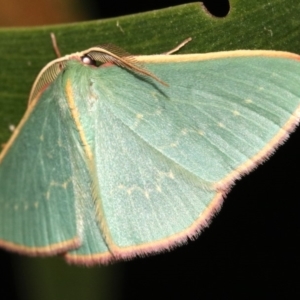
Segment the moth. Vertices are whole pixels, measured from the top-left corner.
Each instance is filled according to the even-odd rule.
[[[224,198],[236,181],[266,159],[284,142],[299,123],[300,88],[300,56],[289,52],[243,50],[202,54],[172,55],[178,47],[166,54],[146,56],[133,56],[113,46],[96,46],[84,51],[57,58],[43,68],[33,86],[25,114],[0,155],[0,247],[28,255],[48,255],[63,254],[68,262],[88,265],[101,264],[167,250],[194,238],[209,224],[212,217],[220,208]]]

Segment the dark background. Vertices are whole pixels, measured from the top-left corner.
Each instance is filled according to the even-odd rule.
[[[156,9],[160,9],[192,2],[198,2],[196,1],[172,0],[162,0],[142,1],[128,0],[123,2],[115,0],[108,1],[104,1],[86,0],[93,6],[93,10],[91,12],[91,17],[96,19],[100,18],[104,18],[113,17],[130,14],[148,11]],[[227,15],[229,11],[229,0],[206,0],[202,1],[207,9],[215,16],[221,17]]]
[[[122,299],[230,299],[235,298],[246,299],[260,297],[294,299],[300,296],[299,280],[300,262],[300,247],[298,243],[300,234],[299,209],[299,203],[300,129],[298,129],[284,145],[266,162],[255,171],[240,180],[228,195],[221,211],[214,219],[210,227],[197,239],[170,252],[141,259],[118,263],[123,267]],[[166,7],[184,3],[184,1],[96,1],[88,0],[91,18],[95,19],[116,16]],[[2,275],[0,299],[16,299],[16,283],[12,269],[11,254],[1,250],[0,255],[0,268]],[[206,1],[207,7],[214,15],[225,16],[228,11],[228,1]]]

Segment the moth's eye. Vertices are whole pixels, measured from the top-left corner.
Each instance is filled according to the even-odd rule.
[[[88,65],[92,65],[96,66],[96,64],[95,60],[94,60],[87,55],[85,55],[81,57],[81,59],[83,63],[84,64]]]

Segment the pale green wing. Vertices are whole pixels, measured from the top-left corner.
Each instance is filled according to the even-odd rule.
[[[74,100],[78,119],[77,128],[82,128],[83,140],[87,140],[93,154],[90,166],[90,173],[93,180],[92,188],[96,203],[89,211],[83,203],[84,224],[89,224],[84,226],[82,246],[68,253],[67,260],[71,262],[89,264],[100,262],[105,263],[119,258],[132,256],[141,248],[140,253],[158,251],[158,244],[162,238],[167,238],[170,245],[186,240],[186,233],[181,231],[189,226],[192,232],[201,229],[196,222],[200,213],[210,206],[210,214],[217,210],[221,194],[213,190],[208,191],[204,183],[195,176],[174,163],[142,140],[110,111],[109,104],[114,93],[110,88],[111,80],[116,74],[112,73],[108,82],[102,77],[102,68],[97,69],[82,66],[76,62],[70,61],[67,66],[64,76],[65,82],[70,82],[73,91],[69,98],[69,103]],[[99,226],[112,254],[108,253],[97,234]],[[115,248],[114,242],[115,234],[122,243],[118,245],[126,248],[124,253]],[[120,69],[122,74],[131,78],[132,74]],[[204,227],[209,216],[207,215],[201,220]],[[98,221],[94,222],[93,214],[98,213]],[[105,70],[114,72],[115,68],[103,68]],[[170,222],[170,213],[173,217]],[[145,247],[150,247],[146,252]],[[141,80],[136,78],[137,83]]]
[[[206,61],[165,64],[148,64],[147,68],[168,83],[170,88],[154,84],[157,88],[143,82],[138,85],[133,81],[127,80],[127,74],[121,75],[117,74],[120,81],[120,86],[114,78],[114,88],[107,104],[114,115],[151,146],[201,179],[208,184],[232,183],[232,179],[227,176],[236,170],[238,176],[258,161],[256,155],[271,151],[281,138],[287,137],[287,132],[290,128],[291,123],[295,125],[298,121],[299,113],[299,97],[300,63],[294,60],[262,57],[234,57]],[[125,87],[130,96],[125,96]],[[102,75],[107,82],[109,76]]]
[[[220,206],[222,197],[237,178],[252,169],[274,151],[299,121],[300,88],[299,90],[300,74],[299,64],[296,60],[271,57],[234,57],[202,61],[148,64],[146,68],[171,86],[165,87],[149,79],[116,67],[95,68],[83,67],[75,62],[70,62],[65,76],[73,83],[74,100],[80,112],[81,123],[93,153],[93,166],[91,172],[97,194],[95,198],[98,218],[102,233],[113,255],[105,258],[90,247],[88,251],[80,249],[68,254],[69,261],[91,263],[167,249],[197,234],[209,221],[213,214]],[[93,245],[93,241],[85,235],[87,244]],[[88,78],[82,85],[82,77]]]
[[[74,129],[62,89],[57,87],[62,85],[60,76],[55,83],[49,87],[35,103],[31,105],[1,156],[0,169],[0,245],[11,250],[32,255],[42,254],[47,255],[65,251],[79,246],[78,225],[78,214],[75,208],[78,195],[78,171],[74,170],[75,164],[71,164],[77,138]],[[84,169],[82,158],[75,163]],[[71,128],[74,133],[73,137],[70,133]],[[85,177],[81,175],[83,182]]]

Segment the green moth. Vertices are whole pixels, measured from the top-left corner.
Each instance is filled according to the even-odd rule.
[[[169,249],[198,235],[220,208],[224,197],[237,179],[249,172],[273,153],[299,122],[300,106],[300,56],[291,53],[272,51],[234,51],[203,54],[173,55],[130,56],[114,47],[96,47],[56,59],[42,70],[33,87],[29,100],[27,111],[0,155],[0,245],[4,248],[29,255],[49,255],[64,253],[68,262],[89,265],[114,261]]]

